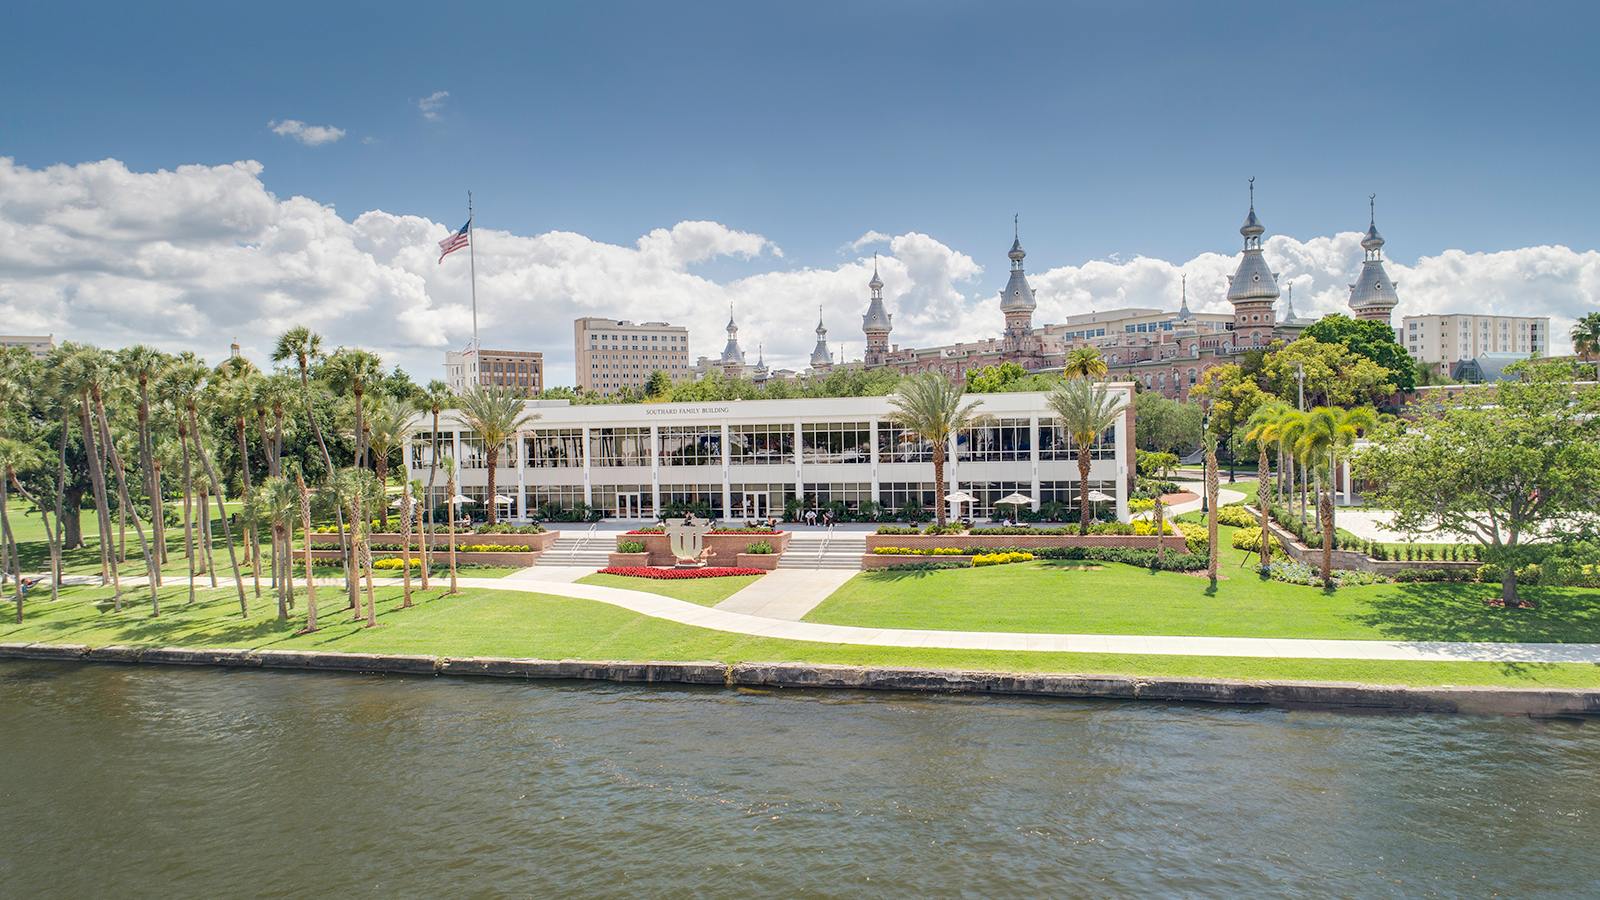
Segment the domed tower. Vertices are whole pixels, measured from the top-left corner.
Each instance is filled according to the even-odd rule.
[[[1000,308],[1005,317],[1005,329],[1003,343],[1005,352],[1034,356],[1039,354],[1040,342],[1033,332],[1031,323],[1032,315],[1037,306],[1033,292],[1025,276],[1023,262],[1026,254],[1020,244],[1020,236],[1014,236],[1013,246],[1007,255],[1011,261],[1010,277],[1006,286],[1001,292]]]
[[[817,342],[814,349],[809,358],[809,363],[812,369],[820,373],[825,373],[831,370],[833,362],[827,346],[826,337],[827,332],[822,319],[822,308],[819,306],[819,321],[815,332],[817,336]]]
[[[1351,293],[1349,305],[1357,319],[1377,321],[1389,325],[1391,321],[1391,312],[1397,304],[1395,285],[1388,277],[1382,263],[1381,247],[1386,243],[1375,227],[1375,195],[1369,198],[1369,228],[1361,242],[1365,255],[1363,268],[1357,283],[1350,285]]]
[[[863,317],[863,331],[866,337],[866,345],[863,364],[868,367],[880,366],[885,363],[889,352],[888,337],[892,329],[891,323],[892,317],[885,309],[882,294],[884,284],[879,277],[875,257],[874,273],[869,285],[871,296],[868,310]]]
[[[1265,230],[1253,209],[1253,177],[1251,183],[1251,205],[1246,221],[1239,231],[1245,240],[1245,247],[1235,274],[1229,278],[1230,283],[1227,298],[1235,308],[1234,333],[1234,347],[1264,347],[1270,345],[1275,324],[1274,306],[1279,294],[1276,275],[1269,270],[1261,251],[1261,236]]]
[[[740,350],[737,339],[738,329],[734,321],[732,307],[730,303],[730,319],[726,329],[728,336],[728,341],[719,359],[724,376],[729,377],[740,377],[744,374],[745,362],[744,353]]]

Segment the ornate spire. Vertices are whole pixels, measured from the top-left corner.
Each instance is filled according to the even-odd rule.
[[[868,312],[863,317],[863,332],[869,335],[887,335],[892,329],[892,316],[886,312],[882,295],[884,284],[878,275],[877,257],[875,253],[873,277],[868,286],[871,292]]]
[[[1186,273],[1181,275],[1181,306],[1176,320],[1180,323],[1189,323],[1193,321],[1195,317],[1187,306],[1186,289]]]
[[[1293,285],[1292,280],[1286,285],[1285,296],[1285,301],[1284,322],[1291,322],[1295,317],[1292,302],[1292,289]]]
[[[822,320],[822,307],[819,305],[819,321],[815,331],[817,338],[817,342],[809,360],[811,366],[815,369],[825,368],[832,365],[832,359],[828,351],[826,339],[827,332]]]
[[[1020,244],[1020,236],[1016,235],[1011,249],[1007,254],[1011,262],[1011,274],[1007,285],[1001,293],[1001,302],[1000,307],[1003,312],[1022,311],[1031,311],[1037,307],[1033,292],[1026,279],[1023,267],[1023,261],[1026,255]],[[1017,217],[1014,216],[1014,230],[1017,226]]]
[[[744,353],[740,350],[737,340],[738,329],[735,323],[733,312],[733,305],[730,301],[730,318],[726,329],[728,336],[728,340],[720,359],[721,364],[725,367],[742,367],[744,363]]]
[[[1351,295],[1348,304],[1358,318],[1389,323],[1391,311],[1397,304],[1395,285],[1388,277],[1383,265],[1381,249],[1385,242],[1375,227],[1375,195],[1369,195],[1369,228],[1361,242],[1364,252],[1363,268],[1356,283],[1350,285]]]
[[[1227,299],[1234,303],[1253,301],[1276,300],[1279,295],[1275,274],[1270,271],[1262,255],[1261,236],[1265,230],[1255,212],[1253,205],[1253,176],[1250,180],[1250,208],[1245,224],[1239,229],[1245,240],[1245,247],[1237,271],[1231,276]]]

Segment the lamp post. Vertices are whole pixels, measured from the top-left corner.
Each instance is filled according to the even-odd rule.
[[[1209,513],[1209,498],[1210,456],[1209,451],[1203,459],[1203,469],[1204,473],[1201,487],[1202,503],[1201,513]],[[1208,442],[1212,440],[1210,432],[1211,417],[1209,410],[1203,422],[1203,441]]]

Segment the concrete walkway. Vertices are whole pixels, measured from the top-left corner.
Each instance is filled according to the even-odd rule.
[[[886,629],[801,622],[757,616],[719,607],[709,608],[654,594],[591,585],[504,579],[462,578],[462,586],[548,594],[602,602],[656,618],[719,631],[790,640],[845,644],[933,648],[1142,655],[1212,656],[1419,661],[1478,661],[1532,663],[1600,663],[1600,644],[1570,644],[1316,640],[1169,636],[1045,634]],[[773,576],[768,575],[742,595]]]
[[[1184,513],[1200,511],[1204,499],[1198,498],[1192,501],[1166,506],[1166,517],[1170,518]],[[1218,489],[1218,500],[1220,506],[1243,501],[1248,497],[1244,492],[1223,488]],[[1151,513],[1147,511],[1132,515],[1131,518],[1151,519]],[[1197,492],[1203,493],[1203,485],[1198,485]]]
[[[756,617],[797,622],[859,572],[841,569],[790,569],[778,568],[716,605],[716,609]]]

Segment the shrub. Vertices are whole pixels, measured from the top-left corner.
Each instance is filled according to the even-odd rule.
[[[874,571],[928,571],[952,569],[967,569],[971,567],[968,563],[955,562],[917,562],[913,563],[900,563],[884,567]]]
[[[1235,532],[1231,541],[1231,547],[1238,549],[1258,552],[1261,548],[1262,534],[1260,527],[1253,528],[1241,528]],[[1281,542],[1274,538],[1269,545],[1271,553],[1277,553],[1283,550]]]
[[[498,523],[494,525],[483,524],[475,527],[472,532],[480,534],[538,534],[545,533],[546,529],[542,526],[537,524],[517,526],[504,523]]]
[[[1476,573],[1467,570],[1421,569],[1406,569],[1398,572],[1393,576],[1393,580],[1398,583],[1431,582],[1464,582],[1472,580]]]
[[[1153,509],[1154,503],[1154,499],[1136,498],[1128,500],[1128,509],[1132,512],[1144,512]]]
[[[1476,576],[1479,581],[1485,583],[1501,583],[1503,579],[1504,569],[1500,564],[1490,563],[1481,565],[1476,569]]]
[[[758,541],[747,545],[745,552],[749,554],[762,555],[766,555],[774,553],[774,549],[770,543],[766,541]]]
[[[983,553],[992,551],[988,548],[975,551],[964,550],[957,548],[916,548],[880,547],[871,551],[877,555],[904,555],[927,556],[943,556],[966,555],[973,552]]]
[[[640,541],[622,540],[617,543],[617,553],[636,553],[645,552],[646,548],[645,542]]]
[[[398,569],[402,568],[402,560],[398,558],[385,558],[372,561],[372,569]],[[414,558],[407,561],[410,567],[419,568],[423,564],[421,559]]]
[[[626,532],[626,534],[638,535],[643,534],[665,534],[665,527],[660,525],[654,526],[644,526]]]
[[[762,526],[756,527],[747,527],[742,526],[716,526],[710,531],[714,534],[776,534],[782,532],[779,528]]]
[[[600,574],[607,574],[657,579],[678,579],[757,575],[766,574],[764,570],[744,567],[663,568],[644,566],[626,566],[624,567],[609,567],[598,570]]]
[[[1169,552],[1158,562],[1156,550],[1116,547],[1090,546],[1086,547],[1042,548],[1030,550],[1038,559],[1061,560],[1087,560],[1122,563],[1143,568],[1179,572],[1204,570],[1207,566],[1207,561],[1203,555],[1185,554]]]
[[[948,523],[942,528],[935,523],[927,526],[922,533],[928,535],[957,535],[965,533],[967,530],[965,526],[955,523]]]
[[[1184,535],[1187,547],[1191,554],[1206,555],[1209,547],[1209,531],[1207,526],[1178,522],[1175,527]]]
[[[881,525],[876,529],[876,534],[881,535],[894,535],[901,536],[922,534],[921,530],[913,526]]]
[[[1256,516],[1252,516],[1242,505],[1235,504],[1221,507],[1217,510],[1219,523],[1226,526],[1247,528],[1253,526],[1259,527],[1259,520]]]
[[[1029,552],[1014,551],[1016,552],[993,552],[973,556],[972,567],[979,567],[1031,561],[1035,558],[1033,554]]]

